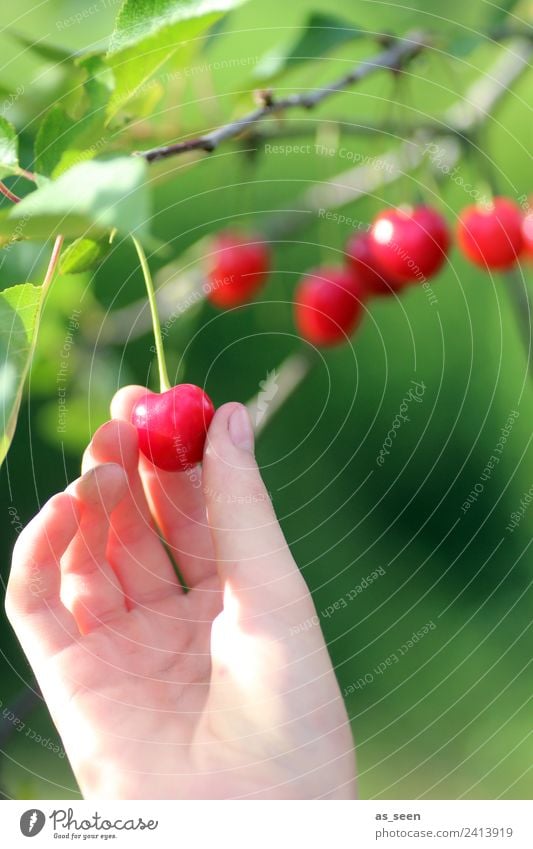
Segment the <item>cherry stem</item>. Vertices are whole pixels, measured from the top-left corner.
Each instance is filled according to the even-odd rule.
[[[59,234],[56,238],[45,276],[43,281],[42,288],[43,300],[49,289],[53,280],[59,260],[60,254],[63,245],[64,237]]]
[[[533,380],[533,357],[532,353],[533,335],[533,309],[526,282],[523,276],[519,271],[519,258],[516,265],[502,274],[507,284],[507,290],[513,311],[516,327],[523,344],[526,361],[526,372]],[[483,163],[483,171],[488,191],[491,197],[499,195],[498,175],[492,160],[486,150],[479,147],[477,159]]]
[[[168,375],[164,351],[158,308],[153,281],[144,250],[136,237],[132,235],[132,239],[136,249],[139,259],[145,282],[148,299],[150,307],[154,337],[159,372],[160,392],[168,391],[171,387]]]
[[[533,380],[533,309],[526,282],[523,275],[519,271],[519,265],[504,273],[504,275],[507,285],[508,295],[511,301],[514,311],[517,326],[523,345],[527,363],[527,370]]]
[[[18,203],[21,199],[21,198],[15,194],[0,180],[0,194],[4,195],[7,198],[14,203]]]
[[[54,244],[41,289],[41,295],[38,308],[37,327],[39,323],[44,309],[45,300],[54,278],[63,244],[64,240],[63,235],[58,235],[55,240]],[[37,333],[33,335],[30,351],[29,363],[32,362],[37,343],[38,335]]]

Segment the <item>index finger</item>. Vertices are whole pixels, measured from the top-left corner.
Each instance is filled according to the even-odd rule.
[[[148,459],[141,455],[139,465],[141,479],[152,514],[163,534],[177,562],[187,586],[197,587],[217,575],[212,541],[207,522],[206,508],[200,470],[194,470],[194,474],[164,471],[154,466]],[[112,399],[111,414],[113,418],[130,421],[134,404],[147,392],[146,388],[138,385],[121,388]]]

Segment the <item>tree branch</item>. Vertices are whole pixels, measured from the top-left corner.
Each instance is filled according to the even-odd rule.
[[[377,71],[386,69],[398,72],[423,49],[429,46],[428,35],[418,32],[413,32],[394,42],[391,46],[374,56],[359,63],[346,74],[328,84],[309,92],[304,92],[277,99],[270,92],[262,92],[263,103],[249,113],[210,132],[195,138],[137,153],[150,163],[173,156],[197,150],[211,153],[223,142],[241,135],[251,127],[269,117],[297,108],[309,110],[314,108],[330,97],[360,82]]]
[[[464,97],[445,111],[441,119],[434,119],[429,126],[419,130],[396,149],[380,157],[380,170],[367,165],[357,165],[342,172],[327,181],[313,185],[285,212],[271,214],[262,221],[261,229],[266,239],[272,241],[292,235],[307,224],[311,215],[327,210],[339,209],[365,195],[394,182],[419,167],[424,158],[428,141],[432,138],[453,135],[463,137],[479,128],[486,122],[508,90],[530,66],[529,62],[533,54],[533,45],[529,40],[518,39],[507,46],[503,54],[467,91]],[[182,256],[173,273],[164,268],[156,276],[156,297],[162,321],[179,314],[202,299],[203,273],[198,267],[186,268],[191,264]],[[150,318],[144,298],[110,314],[102,328],[98,328],[100,342],[122,343],[144,335],[150,328]],[[452,169],[459,156],[459,151],[449,150],[446,163]],[[483,108],[479,108],[481,91]]]

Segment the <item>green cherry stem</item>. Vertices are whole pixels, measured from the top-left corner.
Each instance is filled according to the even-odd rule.
[[[42,286],[43,301],[49,290],[55,275],[58,265],[61,252],[63,245],[64,239],[63,235],[58,235],[55,240],[52,252],[45,275]]]
[[[132,235],[132,239],[136,249],[139,259],[145,282],[151,314],[155,345],[159,371],[160,391],[162,393],[169,390],[171,386],[168,375],[163,345],[160,322],[153,281],[144,250],[136,237]]]

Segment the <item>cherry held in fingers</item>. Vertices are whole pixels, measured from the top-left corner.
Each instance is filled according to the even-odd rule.
[[[373,256],[378,268],[398,285],[413,282],[423,282],[432,277],[438,272],[445,261],[450,244],[450,235],[446,221],[435,209],[424,205],[415,207],[401,207],[383,211],[374,220],[370,233],[370,244]]]
[[[209,289],[206,296],[216,307],[225,308],[237,306],[251,299],[266,280],[270,267],[270,253],[267,245],[258,238],[252,238],[234,231],[226,231],[217,236],[214,243],[214,251],[209,272]]]
[[[205,392],[197,386],[190,384],[180,384],[160,394],[149,391],[138,400],[132,411],[131,421],[137,430],[140,450],[155,466],[167,471],[184,471],[201,461],[207,432],[215,411],[213,404]]]
[[[497,270],[508,269],[514,265],[523,248],[523,217],[520,208],[512,201],[503,197],[495,197],[490,204],[469,206],[462,211],[459,218],[457,230],[458,243],[462,252],[472,263],[486,269]]]
[[[360,285],[354,276],[346,269],[331,267],[322,267],[316,269],[304,277],[298,285],[294,299],[295,322],[301,336],[313,345],[322,346],[334,345],[346,341],[360,319],[362,310]]]

